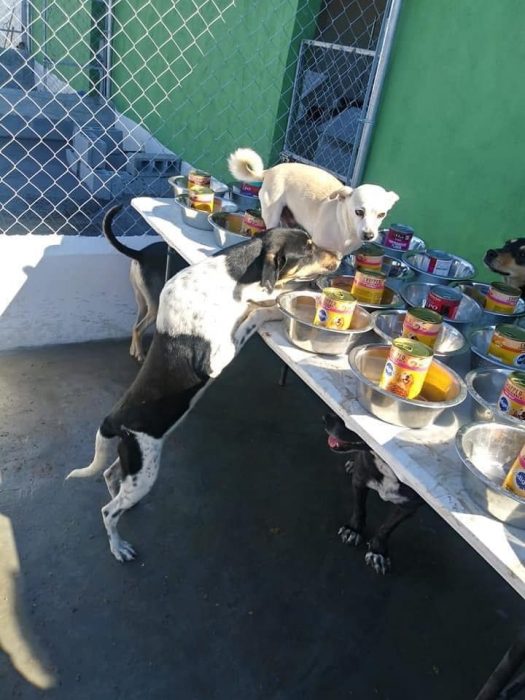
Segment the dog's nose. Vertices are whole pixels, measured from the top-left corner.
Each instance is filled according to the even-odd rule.
[[[498,252],[492,249],[490,249],[486,251],[485,257],[490,260],[495,258],[497,256]]]
[[[362,236],[362,237],[365,241],[369,241],[375,238],[375,234],[376,233],[368,231],[363,231]]]

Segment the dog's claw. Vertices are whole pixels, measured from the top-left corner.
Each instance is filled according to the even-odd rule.
[[[340,536],[343,543],[348,545],[359,546],[362,541],[362,536],[357,532],[351,528],[347,526],[343,526],[338,530],[338,535]]]
[[[391,567],[391,563],[390,558],[374,552],[370,551],[365,554],[365,562],[367,565],[372,567],[377,574],[385,575],[389,571]]]
[[[136,553],[132,545],[124,540],[120,540],[112,545],[110,545],[111,552],[119,562],[125,562],[133,560],[136,556]]]

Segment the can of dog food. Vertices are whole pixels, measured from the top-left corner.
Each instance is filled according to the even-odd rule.
[[[247,209],[244,214],[241,225],[241,234],[252,236],[262,232],[266,230],[266,226],[261,214],[261,211],[257,209]]]
[[[485,299],[485,309],[488,311],[493,311],[498,313],[509,314],[513,313],[521,295],[521,289],[498,282],[493,282],[490,286]]]
[[[187,176],[188,190],[196,187],[201,187],[210,188],[211,184],[211,174],[201,170],[191,170]]]
[[[212,189],[200,186],[196,186],[189,189],[188,194],[188,198],[190,207],[197,210],[205,212],[212,213],[214,206],[214,193]]]
[[[442,327],[442,316],[436,312],[427,308],[416,307],[411,309],[406,312],[403,324],[402,337],[409,338],[420,342],[433,349]]]
[[[448,276],[453,260],[453,256],[444,251],[432,249],[428,249],[424,255],[424,263],[425,267],[421,271],[441,276]]]
[[[434,311],[443,316],[447,316],[451,319],[455,318],[459,308],[462,298],[462,293],[457,289],[443,285],[437,285],[432,287],[428,295],[425,303],[425,307]]]
[[[383,245],[386,247],[397,250],[405,251],[409,250],[411,240],[414,234],[414,230],[408,226],[400,224],[391,224],[383,239]]]
[[[390,350],[389,355],[379,382],[379,386],[384,389],[404,398],[411,399],[416,398],[422,390],[428,370],[432,362],[433,354],[431,349],[426,345],[418,341],[406,338],[398,338],[393,340]]]
[[[383,260],[383,249],[376,244],[372,243],[370,244],[365,244],[355,252],[356,260],[356,268],[362,270],[377,271],[381,271]]]
[[[360,302],[364,304],[380,304],[382,299],[385,287],[386,277],[383,273],[374,271],[362,270],[357,269],[355,273],[354,280],[351,291],[352,295]]]
[[[334,330],[346,330],[350,328],[352,317],[357,303],[355,298],[348,292],[338,288],[329,287],[323,290],[317,302],[316,313],[313,324]]]
[[[525,497],[525,445],[524,445],[510,468],[502,484],[503,488],[521,497]]]
[[[521,420],[525,420],[525,372],[514,371],[507,378],[498,400],[498,406],[501,412]]]
[[[258,197],[262,184],[262,180],[257,182],[242,182],[240,185],[240,194],[256,197]]]
[[[495,358],[508,365],[512,366],[521,367],[525,366],[525,329],[509,324],[503,324],[496,327],[493,333],[487,352],[488,355]]]

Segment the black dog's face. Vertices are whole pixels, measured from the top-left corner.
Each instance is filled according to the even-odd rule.
[[[525,238],[518,238],[507,241],[504,246],[498,249],[490,249],[485,253],[484,262],[492,271],[509,278],[509,283],[511,282],[516,286],[521,287],[525,285]]]
[[[323,416],[323,420],[325,425],[325,431],[328,436],[328,445],[331,450],[338,453],[348,453],[357,450],[367,449],[368,447],[364,441],[355,433],[349,430],[338,416],[332,413],[328,413]]]

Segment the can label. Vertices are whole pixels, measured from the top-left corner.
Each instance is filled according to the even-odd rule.
[[[503,413],[521,420],[525,420],[525,373],[521,372],[512,372],[506,380],[498,400],[498,407]]]
[[[262,186],[262,182],[242,182],[240,185],[240,190],[241,194],[251,196],[257,197]]]
[[[442,251],[432,250],[427,250],[425,254],[426,266],[423,271],[433,274],[442,276],[446,276],[449,274],[453,259],[451,255]]]
[[[188,174],[187,179],[188,185],[188,189],[191,189],[195,187],[201,187],[210,188],[211,182],[211,174],[204,171],[198,170],[193,170]]]
[[[188,198],[190,207],[197,210],[205,212],[212,213],[214,208],[214,191],[208,188],[207,187],[196,187],[190,188],[188,192]]]
[[[503,488],[508,490],[519,496],[525,497],[525,445],[524,445],[509,470],[503,482]]]
[[[525,366],[525,330],[515,326],[505,324],[495,328],[487,352],[488,355],[497,359],[508,365],[512,366],[521,367]]]
[[[411,339],[416,340],[433,349],[442,327],[442,319],[440,315],[435,312],[428,309],[416,308],[407,311],[403,323],[402,336]]]
[[[521,294],[521,290],[501,283],[492,283],[487,293],[485,300],[485,310],[506,314],[513,314]]]
[[[390,226],[383,239],[383,245],[386,247],[397,250],[404,251],[409,250],[411,240],[415,232],[410,227],[398,224],[394,224]]]
[[[433,355],[431,350],[422,343],[404,338],[398,338],[393,341],[386,364],[379,382],[380,387],[403,398],[412,399],[417,397],[422,390],[428,370],[432,362]]]
[[[384,293],[386,276],[382,273],[356,269],[354,280],[352,287],[351,293],[360,303],[380,304]]]
[[[261,214],[260,210],[249,209],[244,213],[241,226],[241,233],[245,235],[253,236],[266,230],[266,226]]]
[[[425,303],[425,307],[434,311],[443,316],[448,316],[451,320],[456,317],[462,298],[462,293],[452,288],[441,285],[437,285],[432,287],[428,295]]]
[[[349,292],[336,288],[325,288],[317,301],[316,313],[313,324],[335,330],[349,330],[356,304],[356,299]]]
[[[355,252],[356,260],[356,268],[363,270],[367,270],[380,272],[383,264],[383,252],[381,247],[373,244],[363,246]]]

